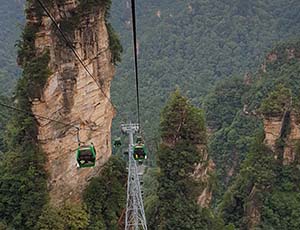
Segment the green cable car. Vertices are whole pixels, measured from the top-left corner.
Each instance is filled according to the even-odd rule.
[[[79,168],[94,167],[95,165],[96,157],[96,153],[94,145],[90,145],[88,146],[78,146],[78,148],[76,154],[76,158]]]
[[[134,144],[133,151],[133,155],[134,159],[140,162],[146,159],[147,159],[147,155],[145,145],[143,144],[136,144],[135,146]]]
[[[122,145],[121,138],[119,137],[117,138],[113,141],[113,146],[117,148],[121,146]]]

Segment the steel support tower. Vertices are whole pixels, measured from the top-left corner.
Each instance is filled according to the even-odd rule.
[[[121,126],[122,133],[128,134],[129,138],[129,144],[128,155],[129,159],[128,168],[127,194],[126,214],[125,225],[125,230],[147,230],[146,220],[143,203],[141,186],[140,181],[140,177],[142,174],[142,167],[137,165],[137,164],[133,157],[133,150],[134,142],[133,138],[135,133],[139,131],[139,124],[127,124]]]

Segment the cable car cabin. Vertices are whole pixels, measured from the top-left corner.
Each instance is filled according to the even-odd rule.
[[[120,147],[122,144],[120,136],[119,138],[116,138],[113,142],[113,146],[116,147]]]
[[[77,150],[76,158],[78,165],[80,168],[91,167],[95,166],[96,157],[96,153],[95,149],[93,145],[89,145],[91,146],[79,146]]]
[[[145,146],[144,144],[138,144],[134,146],[133,149],[133,155],[134,159],[140,162],[148,158],[147,157]]]

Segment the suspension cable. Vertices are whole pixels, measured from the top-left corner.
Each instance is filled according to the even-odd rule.
[[[140,106],[139,89],[139,82],[138,73],[139,75],[138,68],[138,57],[137,42],[137,38],[136,19],[136,9],[135,0],[131,0],[132,16],[132,27],[133,41],[134,63],[134,67],[136,86],[136,93],[137,111],[138,123],[141,127],[140,120]]]
[[[44,116],[37,114],[33,114],[33,113],[16,107],[2,103],[3,102],[0,102],[0,106],[2,106],[11,110],[12,110],[23,113],[29,115],[29,116],[34,118],[38,117],[38,118],[46,120],[60,124],[65,125],[62,127],[72,127],[76,129],[78,131],[83,130],[96,132],[100,132],[101,131],[97,131],[90,128],[88,129],[84,128],[80,128],[77,126],[70,123],[67,123],[60,121]]]
[[[73,46],[72,43],[67,37],[58,24],[55,19],[50,13],[41,0],[37,0],[39,4],[46,13],[62,36],[65,41],[67,45],[71,50],[80,63],[88,74],[95,82],[105,98],[113,105],[113,104],[110,98],[106,95],[101,86],[94,76],[91,73]]]

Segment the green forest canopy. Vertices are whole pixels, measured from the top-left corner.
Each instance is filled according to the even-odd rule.
[[[199,104],[218,79],[229,79],[235,76],[243,77],[246,72],[254,72],[262,61],[267,50],[271,49],[274,43],[295,37],[300,36],[300,2],[296,0],[255,0],[251,1],[237,0],[231,1],[213,0],[209,1],[203,0],[174,1],[168,0],[142,0],[137,2],[137,24],[139,48],[140,86],[142,116],[142,122],[148,138],[157,136],[157,132],[160,110],[165,102],[168,95],[178,85],[194,104]],[[120,34],[124,50],[121,63],[117,68],[117,74],[112,86],[112,98],[118,110],[118,116],[115,122],[117,128],[121,120],[136,120],[135,94],[132,58],[130,10],[125,1],[113,1],[111,16],[111,20],[114,27]]]

